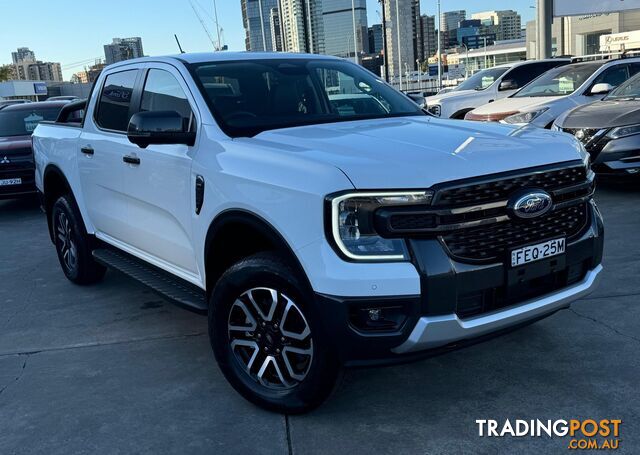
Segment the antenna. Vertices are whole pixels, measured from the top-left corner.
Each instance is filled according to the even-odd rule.
[[[185,53],[183,49],[177,36],[177,34],[174,34],[175,39],[176,41],[181,54],[183,54]]]

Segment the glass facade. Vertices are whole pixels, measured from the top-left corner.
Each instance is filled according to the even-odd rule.
[[[325,54],[338,56],[346,58],[353,58],[355,48],[359,54],[369,52],[369,45],[367,21],[366,6],[366,0],[354,0],[352,9],[352,0],[323,0],[322,5],[324,29],[324,34]],[[356,29],[354,46],[354,11]]]
[[[271,10],[278,7],[278,0],[241,0],[243,20],[246,36],[245,41],[246,49],[250,51],[272,51],[276,50],[273,43],[271,27]]]

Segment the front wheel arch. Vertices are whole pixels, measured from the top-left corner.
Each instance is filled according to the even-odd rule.
[[[216,216],[209,226],[205,240],[204,255],[207,297],[211,295],[214,287],[224,272],[234,264],[240,260],[257,253],[270,251],[278,253],[289,261],[293,269],[297,271],[310,291],[311,285],[298,258],[291,247],[281,234],[267,221],[262,217],[252,212],[241,209],[231,209],[222,212]]]
[[[475,109],[473,108],[464,108],[454,113],[450,118],[453,119],[463,120],[466,114],[471,111]]]

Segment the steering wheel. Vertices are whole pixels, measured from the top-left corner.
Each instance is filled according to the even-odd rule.
[[[247,111],[237,111],[226,116],[226,120],[229,122],[238,117],[242,117],[257,118],[257,115],[251,112]]]

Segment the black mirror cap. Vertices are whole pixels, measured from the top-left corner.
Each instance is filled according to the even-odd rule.
[[[144,149],[153,144],[183,144],[189,146],[195,145],[196,133],[192,131],[187,131],[184,122],[183,117],[175,111],[151,111],[149,112],[140,112],[133,115],[130,120],[128,127],[127,136],[129,141]]]

